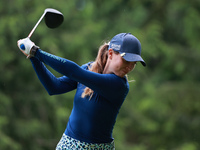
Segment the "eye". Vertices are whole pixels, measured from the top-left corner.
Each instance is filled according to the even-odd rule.
[[[136,66],[137,63],[135,62],[134,61],[133,66]]]
[[[131,65],[134,69],[135,67],[137,63],[138,62],[132,62]]]

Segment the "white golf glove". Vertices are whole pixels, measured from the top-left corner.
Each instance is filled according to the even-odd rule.
[[[27,37],[27,38],[22,39],[18,40],[17,44],[20,50],[24,51],[26,54],[30,55],[30,52],[32,48],[35,44]]]
[[[34,43],[30,40],[31,39],[27,37],[27,38],[22,39],[18,40],[17,44],[20,50],[22,50],[26,55],[27,53],[27,58],[34,57],[35,54],[38,48],[39,50],[39,47],[34,44],[36,43]]]

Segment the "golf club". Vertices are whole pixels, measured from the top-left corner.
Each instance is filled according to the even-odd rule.
[[[43,18],[45,17],[45,23],[47,26],[47,27],[51,28],[55,28],[62,24],[63,20],[64,22],[64,17],[62,13],[55,9],[51,8],[48,8],[44,10],[44,12],[34,27],[31,31],[28,36],[30,38],[37,27]]]

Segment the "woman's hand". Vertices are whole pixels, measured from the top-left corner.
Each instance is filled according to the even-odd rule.
[[[21,52],[26,56],[27,56],[27,58],[33,57],[32,56],[31,52],[32,48],[35,46],[35,42],[34,44],[30,39],[31,38],[26,37],[28,38],[21,39],[17,41],[17,44]]]

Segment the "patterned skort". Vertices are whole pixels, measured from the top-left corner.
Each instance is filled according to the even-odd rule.
[[[95,144],[85,143],[87,142],[82,142],[78,140],[72,138],[64,134],[63,135],[58,144],[57,145],[56,150],[115,150],[114,143],[114,141],[110,143]]]

